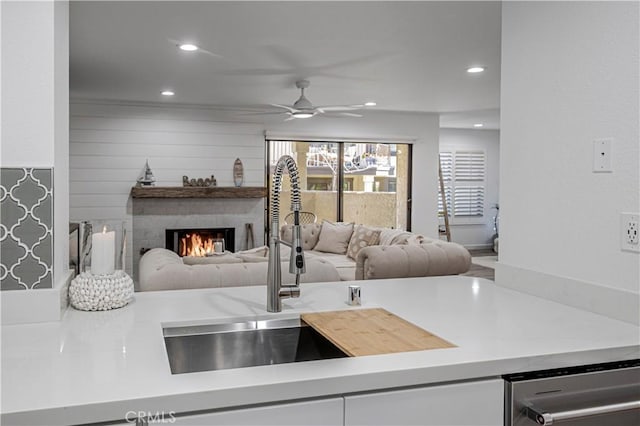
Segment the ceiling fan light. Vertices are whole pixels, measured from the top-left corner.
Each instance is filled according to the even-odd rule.
[[[364,105],[368,107],[376,106],[377,104],[376,102],[370,101],[371,102],[366,102]]]
[[[179,48],[184,51],[195,51],[199,49],[196,45],[188,43],[183,44],[179,45]]]
[[[314,115],[314,113],[313,112],[301,111],[296,111],[298,112],[293,112],[291,115],[296,118],[301,118],[301,119],[313,117]]]

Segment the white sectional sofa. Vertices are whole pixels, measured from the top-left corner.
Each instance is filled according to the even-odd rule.
[[[306,273],[302,275],[301,282],[319,282],[390,278],[397,278],[459,274],[468,271],[472,260],[469,252],[461,245],[428,238],[412,233],[392,229],[368,227],[361,225],[325,222],[321,224],[302,225],[301,234],[306,262]],[[207,258],[182,258],[167,249],[154,249],[145,254],[140,261],[138,291],[257,285],[266,284],[268,257],[268,247],[260,247],[248,251]],[[283,282],[293,282],[294,276],[288,273],[288,262],[289,248],[283,245],[281,251]],[[291,241],[291,226],[284,225],[281,229],[281,239]]]
[[[152,291],[182,289],[209,288],[260,285],[266,284],[267,274],[267,258],[263,261],[239,261],[235,255],[231,254],[224,259],[217,259],[216,263],[191,263],[172,251],[161,248],[155,248],[146,253],[140,260],[138,291]],[[308,259],[306,266],[306,273],[301,276],[301,282],[325,282],[340,281],[340,277],[333,265],[323,259]],[[295,276],[288,273],[288,261],[282,263],[282,283],[295,283]]]

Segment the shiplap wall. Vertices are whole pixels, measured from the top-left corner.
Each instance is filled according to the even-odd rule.
[[[175,108],[76,101],[70,101],[70,221],[88,220],[99,226],[105,224],[117,230],[125,226],[128,236],[132,236],[132,224],[130,191],[143,171],[147,158],[158,186],[182,186],[182,175],[198,178],[215,175],[218,186],[233,186],[233,162],[240,157],[244,166],[244,186],[264,186],[264,127],[259,124],[228,122],[214,110],[202,108]],[[131,274],[131,252],[126,270]],[[128,247],[132,247],[131,240],[127,238]]]

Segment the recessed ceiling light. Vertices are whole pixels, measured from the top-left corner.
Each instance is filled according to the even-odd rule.
[[[188,51],[194,51],[198,50],[198,46],[197,46],[193,44],[185,43],[187,44],[183,44],[179,45],[179,47],[181,50]]]
[[[166,90],[161,92],[161,94],[164,96],[174,96],[175,94],[174,92],[169,90]]]
[[[474,127],[478,128],[483,127],[483,124],[481,123],[477,123],[473,125]]]
[[[471,67],[467,69],[468,74],[469,73],[479,73],[484,71],[486,69],[483,67]]]
[[[375,106],[378,104],[375,102],[369,101],[371,102],[367,102],[363,105],[368,106]]]

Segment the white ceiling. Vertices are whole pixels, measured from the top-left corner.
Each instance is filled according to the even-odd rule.
[[[441,112],[441,127],[470,127],[480,120],[489,128],[499,128],[500,46],[501,6],[499,2],[200,2],[74,2],[70,3],[70,93],[73,98],[82,98],[209,105],[242,108],[273,103],[292,104],[300,94],[293,83],[302,77],[312,81],[306,95],[315,105],[356,104],[374,100],[382,110]],[[207,51],[191,53],[178,50],[175,44],[187,41],[194,43]],[[468,75],[466,68],[473,65],[485,66],[486,72]],[[171,99],[163,99],[159,92],[168,88],[177,92]]]

